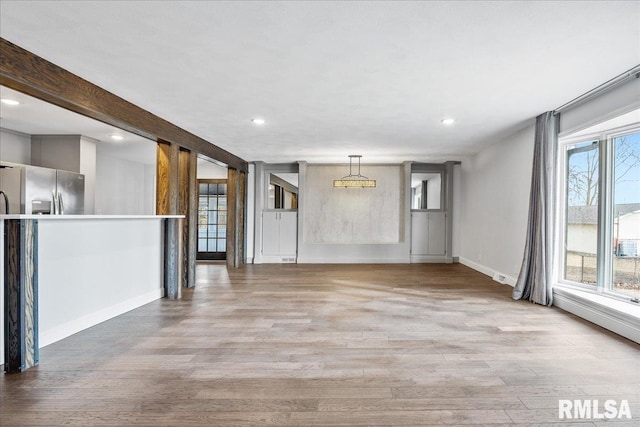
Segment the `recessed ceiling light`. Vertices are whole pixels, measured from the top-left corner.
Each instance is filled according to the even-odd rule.
[[[116,141],[121,141],[125,138],[123,136],[119,135],[111,135],[111,138]]]
[[[451,125],[455,123],[455,120],[452,118],[448,118],[441,120],[441,123],[445,125]]]
[[[20,102],[16,100],[7,98],[2,98],[0,101],[4,104],[12,106],[15,106],[20,104]]]
[[[265,119],[261,118],[256,118],[252,119],[252,122],[257,125],[264,125],[266,123]]]

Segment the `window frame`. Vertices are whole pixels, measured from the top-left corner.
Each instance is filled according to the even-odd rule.
[[[558,139],[557,173],[557,188],[556,201],[558,199],[556,215],[557,220],[556,231],[558,237],[555,249],[556,266],[554,275],[556,284],[606,296],[615,299],[628,302],[635,297],[617,292],[613,289],[613,252],[609,253],[612,240],[613,225],[614,187],[614,167],[615,163],[614,148],[615,139],[623,136],[640,132],[640,121],[622,126],[577,136],[567,135]],[[567,181],[569,151],[569,146],[589,142],[597,141],[599,149],[598,176],[598,206],[597,249],[596,264],[597,272],[596,287],[564,278],[566,267],[567,221],[568,206]]]
[[[288,173],[298,174],[300,178],[299,163],[284,163],[282,164],[264,164],[263,175],[263,187],[257,191],[263,191],[264,202],[263,211],[275,211],[273,210],[282,211],[297,211],[299,206],[293,209],[275,208],[275,198],[274,201],[274,206],[272,209],[269,204],[270,196],[270,185],[276,185],[271,183],[271,175],[275,175],[277,179],[287,184],[292,185],[276,175],[281,173],[289,174]],[[297,200],[299,203],[300,191],[300,181],[297,190]],[[286,191],[287,191],[286,185],[279,185]],[[275,187],[274,189],[274,197],[275,195]]]
[[[447,188],[447,173],[446,164],[416,163],[411,164],[411,175],[408,184],[410,189],[409,192],[411,196],[409,198],[409,208],[410,212],[447,212],[446,205],[447,200],[446,196]],[[413,197],[411,183],[412,178],[414,174],[440,174],[440,207],[437,209],[413,209]]]

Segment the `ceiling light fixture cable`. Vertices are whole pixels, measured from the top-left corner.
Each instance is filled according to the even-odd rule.
[[[376,187],[376,180],[372,180],[361,174],[361,155],[349,155],[349,174],[337,180],[333,180],[333,186],[335,187],[354,188],[358,187],[363,188],[372,188]],[[357,174],[353,174],[353,161],[354,157],[358,159],[358,167]]]

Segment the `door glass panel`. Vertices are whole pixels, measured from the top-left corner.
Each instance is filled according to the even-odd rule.
[[[223,255],[226,250],[226,246],[219,244],[218,239],[226,237],[226,183],[213,180],[213,181],[199,183],[199,189],[198,236],[198,247],[199,257],[215,259],[224,259]]]
[[[217,242],[217,247],[218,252],[225,252],[226,250],[226,239],[218,239]]]
[[[218,210],[225,211],[227,210],[227,200],[226,196],[220,196],[218,199]]]
[[[612,230],[613,246],[613,291],[636,297],[640,296],[640,133],[613,138],[614,152],[614,206]]]
[[[597,141],[590,141],[569,147],[567,159],[566,194],[566,203],[567,211],[565,227],[566,231],[565,250],[565,279],[589,285],[596,286],[597,280],[597,256],[598,212],[599,146]]]

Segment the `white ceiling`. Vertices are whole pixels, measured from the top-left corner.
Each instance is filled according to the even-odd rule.
[[[560,105],[640,63],[640,1],[470,2],[211,2],[207,1],[51,2],[1,0],[0,5],[0,36],[106,89],[247,160],[331,162],[345,162],[348,154],[363,154],[363,163],[454,160],[479,151],[483,146],[524,126],[535,116]],[[451,116],[458,122],[452,127],[442,126],[441,119]],[[259,128],[249,121],[259,115],[268,123]]]

